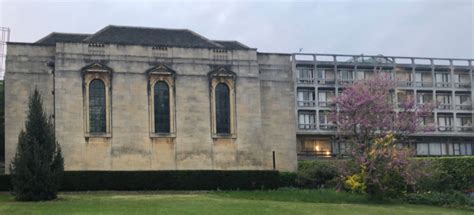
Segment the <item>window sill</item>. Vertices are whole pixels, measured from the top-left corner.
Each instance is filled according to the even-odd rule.
[[[85,137],[90,138],[111,138],[112,136],[112,134],[110,133],[87,133],[86,132]]]
[[[235,139],[237,138],[236,134],[212,134],[212,138],[215,139]]]
[[[174,133],[150,133],[150,138],[175,138],[176,136],[176,134]]]

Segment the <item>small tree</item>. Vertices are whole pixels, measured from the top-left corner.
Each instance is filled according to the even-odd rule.
[[[60,183],[60,178],[64,170],[63,163],[63,159],[59,145],[55,140],[54,131],[54,127],[51,121],[51,117],[47,117],[46,113],[44,112],[40,93],[35,89],[34,93],[29,99],[29,108],[25,125],[25,130],[20,131],[17,149],[10,168],[13,191],[17,201],[35,201],[56,199],[57,193]]]
[[[337,122],[339,135],[348,140],[352,161],[352,165],[345,169],[342,182],[345,187],[355,191],[364,192],[372,196],[389,195],[396,195],[412,187],[418,178],[423,175],[422,171],[415,170],[414,167],[420,163],[414,164],[411,158],[414,154],[413,150],[407,147],[409,142],[408,135],[421,131],[432,130],[433,126],[422,126],[421,119],[430,116],[434,105],[430,104],[419,106],[415,105],[415,101],[411,98],[399,102],[397,109],[393,102],[393,91],[396,86],[396,81],[390,80],[389,76],[377,75],[374,79],[356,82],[352,85],[348,85],[341,95],[335,98],[335,106],[331,113],[331,118]]]

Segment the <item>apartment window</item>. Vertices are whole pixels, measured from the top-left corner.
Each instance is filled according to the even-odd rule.
[[[427,143],[418,143],[416,146],[416,154],[419,155],[429,155],[429,144]]]
[[[340,69],[339,71],[341,79],[341,81],[346,82],[352,82],[354,78],[354,73],[352,69]]]
[[[416,94],[418,95],[418,104],[424,104],[432,102],[433,98],[433,95],[430,93],[420,93]]]
[[[331,148],[331,143],[329,139],[304,139],[306,140],[302,140],[301,146],[298,153],[301,154],[319,156],[330,156],[332,155]]]
[[[357,70],[357,79],[360,80],[367,80],[372,78],[373,74],[373,70]]]
[[[470,115],[466,115],[458,114],[457,117],[457,126],[459,126],[458,130],[462,132],[469,132],[473,131],[472,118],[472,116]]]
[[[435,156],[452,155],[459,156],[472,155],[473,153],[473,148],[474,144],[468,143],[417,143],[416,148],[416,154],[419,156]]]
[[[302,67],[298,67],[297,69],[298,71],[298,75],[299,83],[312,83],[314,78],[314,70],[311,68]]]
[[[318,79],[322,80],[326,79],[326,69],[318,69]]]
[[[438,130],[441,131],[452,131],[453,120],[453,116],[451,115],[438,115]]]
[[[334,129],[334,124],[330,121],[329,117],[329,113],[326,111],[320,111],[319,114],[319,125],[321,130],[329,130]]]
[[[333,94],[336,94],[332,91],[328,91],[320,90],[318,93],[318,105],[321,107],[328,107],[332,105],[332,101],[335,95]]]
[[[447,155],[447,150],[446,143],[430,143],[429,146],[429,155]]]
[[[299,129],[306,130],[316,129],[316,116],[315,111],[299,111],[298,114],[298,119]]]
[[[455,87],[460,88],[469,88],[471,87],[469,75],[469,71],[467,70],[462,73],[455,73],[453,77],[453,82],[454,80]]]
[[[146,72],[148,76],[149,113],[150,121],[149,128],[150,126],[150,137],[155,138],[171,138],[175,137],[175,120],[174,89],[175,71],[165,65],[160,65],[150,69]]]
[[[449,87],[449,83],[450,81],[449,76],[450,78],[449,73],[437,73],[436,76],[436,86],[439,87]]]
[[[439,94],[435,97],[437,98],[438,106],[439,109],[451,109],[452,102],[451,101],[451,95],[447,94]]]
[[[317,69],[318,73],[318,83],[321,84],[334,84],[335,78],[335,73],[333,68],[319,68]]]
[[[455,96],[456,102],[456,109],[461,110],[471,110],[472,108],[471,98],[470,94],[459,94]]]
[[[415,78],[416,86],[419,87],[432,87],[432,82],[431,73],[422,72],[418,72],[416,73],[415,74]]]
[[[412,86],[411,82],[412,82],[411,72],[411,68],[396,68],[395,71],[395,75],[398,80],[398,85],[402,87],[410,87]]]
[[[466,143],[454,143],[453,146],[453,154],[456,155],[462,155],[460,156],[467,155],[473,155],[473,150],[474,144]]]
[[[104,82],[99,79],[95,79],[90,82],[89,87],[89,111],[90,129],[90,133],[106,133],[106,108],[105,87]]]
[[[315,96],[314,89],[304,88],[299,88],[298,91],[298,106],[302,107],[315,106]]]
[[[170,107],[169,100],[170,102],[169,94],[170,96],[169,87],[167,83],[163,81],[158,81],[154,87],[154,111],[155,133],[170,133]]]

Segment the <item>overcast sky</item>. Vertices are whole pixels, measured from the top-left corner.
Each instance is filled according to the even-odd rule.
[[[291,1],[178,1],[102,1],[98,3],[90,1],[50,1],[46,0],[34,1],[8,1],[0,0],[0,25],[11,28],[10,41],[23,42],[33,42],[51,32],[93,33],[109,24],[120,25],[174,28],[188,28],[210,39],[237,40],[262,52],[298,52],[301,47],[306,52],[349,54],[378,54],[404,56],[474,58],[474,0],[418,1],[401,0]]]

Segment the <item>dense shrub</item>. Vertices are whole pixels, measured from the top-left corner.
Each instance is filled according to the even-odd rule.
[[[188,171],[185,170],[181,171],[65,171],[60,189],[60,191],[86,191],[109,190],[209,190],[235,190],[272,189],[279,187],[279,175],[277,171],[225,171],[203,170],[196,170]],[[2,185],[0,187],[3,191],[12,189]],[[9,175],[0,177],[0,182],[5,178],[9,177]]]
[[[422,191],[436,191],[457,190],[461,191],[467,189],[474,188],[474,157],[469,157],[447,157],[425,158],[417,158],[417,160],[429,160],[431,164],[429,171],[431,173],[430,176],[424,178],[420,181],[419,186]]]
[[[337,163],[336,160],[316,160],[312,161],[304,161],[299,163],[299,169],[296,178],[296,185],[300,187],[309,188],[314,188],[327,187],[332,185],[331,181],[337,177],[338,175],[337,167],[335,163]]]
[[[433,205],[440,206],[474,206],[474,199],[469,197],[461,192],[455,191],[438,192],[434,191],[436,192],[414,193],[406,194],[404,197],[404,201],[408,203],[415,204]]]
[[[41,97],[36,89],[33,94],[29,99],[29,107],[25,124],[25,129],[20,131],[16,153],[13,159],[10,167],[12,188],[15,195],[15,199],[21,201],[38,201],[55,199],[60,183],[60,179],[64,169],[63,164],[63,159],[59,145],[55,140],[53,123],[44,110]]]

